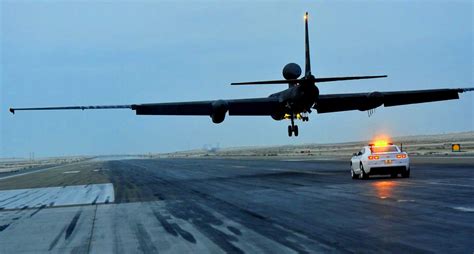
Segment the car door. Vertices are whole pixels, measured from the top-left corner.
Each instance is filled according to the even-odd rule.
[[[361,158],[364,153],[365,148],[363,148],[356,154],[357,155],[353,157],[352,162],[352,167],[354,171],[354,172],[358,173],[360,170],[359,166]]]

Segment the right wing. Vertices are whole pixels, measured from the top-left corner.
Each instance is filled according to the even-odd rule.
[[[140,104],[132,105],[131,109],[135,110],[137,115],[206,115],[208,116],[212,114],[213,110],[213,104],[217,102],[223,102],[227,103],[229,115],[246,115],[250,116],[267,115],[271,115],[277,108],[279,104],[277,99],[268,97],[270,98],[235,99],[237,100],[206,101],[186,102],[160,103]]]
[[[225,103],[226,106],[230,115],[247,115],[251,116],[266,115],[270,115],[275,112],[278,106],[278,99],[270,97],[266,98],[239,99],[229,100],[201,101],[189,102],[154,103],[146,104],[116,105],[86,106],[72,106],[50,107],[24,108],[9,108],[10,112],[14,114],[16,111],[39,110],[78,110],[101,109],[134,109],[137,115],[205,115],[209,116],[212,115],[215,103]]]

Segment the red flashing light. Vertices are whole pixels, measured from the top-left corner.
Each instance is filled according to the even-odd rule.
[[[372,160],[377,160],[381,157],[377,156],[371,156],[373,155],[367,157],[369,158],[367,159]]]
[[[398,154],[397,153],[396,158],[401,159],[401,158],[405,158],[408,156],[405,154]]]

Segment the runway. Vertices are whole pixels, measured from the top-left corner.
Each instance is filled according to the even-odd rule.
[[[410,179],[375,177],[368,180],[351,180],[349,172],[349,161],[331,160],[237,159],[162,159],[92,160],[7,178],[0,180],[0,253],[237,253],[390,253],[473,253],[474,246],[474,163],[468,162],[457,163],[454,159],[445,158],[434,161],[427,159],[414,160]]]

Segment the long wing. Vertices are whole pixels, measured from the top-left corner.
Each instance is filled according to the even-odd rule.
[[[320,95],[314,106],[318,113],[325,113],[355,110],[363,111],[375,108],[383,105],[387,107],[411,104],[457,99],[459,98],[459,93],[470,91],[474,91],[474,88],[460,88],[458,89],[440,89],[424,90],[404,91],[382,92],[363,93],[341,94]]]
[[[13,115],[17,111],[22,111],[43,110],[79,110],[100,109],[131,109],[132,105],[98,105],[96,106],[71,106],[51,107],[45,107],[25,108],[10,108],[9,110]]]
[[[197,101],[195,102],[185,102],[163,103],[140,104],[132,105],[132,109],[135,110],[137,115],[206,115],[208,116],[212,114],[213,108],[213,103],[218,101]],[[274,98],[256,98],[248,99],[226,100],[222,100],[228,104],[229,115],[271,115],[276,109],[278,105],[278,100]]]
[[[37,110],[78,110],[101,109],[130,109],[135,110],[137,115],[205,115],[210,116],[213,111],[213,103],[218,101],[196,101],[194,102],[183,102],[161,103],[140,104],[122,105],[83,106],[46,107],[30,108],[10,108],[10,112],[14,114],[16,111]],[[228,106],[229,115],[270,115],[275,111],[278,106],[278,99],[269,97],[270,98],[235,99],[237,100],[221,100],[229,105]]]

